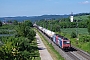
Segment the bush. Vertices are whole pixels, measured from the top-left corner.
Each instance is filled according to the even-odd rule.
[[[84,35],[79,38],[80,40],[78,41],[85,43],[86,42],[90,42],[90,35]]]
[[[72,32],[71,34],[71,38],[76,38],[77,36],[75,32]]]
[[[2,26],[2,22],[0,20],[0,26]]]
[[[88,28],[87,28],[90,35],[90,16],[88,16],[89,20],[87,22]]]

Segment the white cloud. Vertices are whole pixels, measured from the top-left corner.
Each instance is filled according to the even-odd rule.
[[[90,2],[89,1],[86,1],[82,2],[79,3],[83,4],[89,4]]]

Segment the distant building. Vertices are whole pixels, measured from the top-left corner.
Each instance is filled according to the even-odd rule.
[[[71,12],[70,19],[71,22],[73,22],[73,12]]]
[[[4,21],[3,19],[2,24],[6,24],[5,19]]]

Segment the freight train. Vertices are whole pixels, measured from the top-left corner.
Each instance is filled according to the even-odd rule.
[[[42,32],[48,37],[57,45],[61,48],[67,50],[65,49],[70,49],[71,47],[71,45],[70,40],[60,35],[56,34],[55,33],[55,32],[49,30],[40,26],[37,26],[36,24],[37,29],[38,29]]]

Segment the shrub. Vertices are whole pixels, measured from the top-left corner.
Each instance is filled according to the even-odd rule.
[[[79,38],[80,40],[78,41],[85,43],[86,42],[90,42],[90,35],[84,35]]]
[[[71,38],[76,38],[77,36],[75,32],[72,32],[71,34]]]

